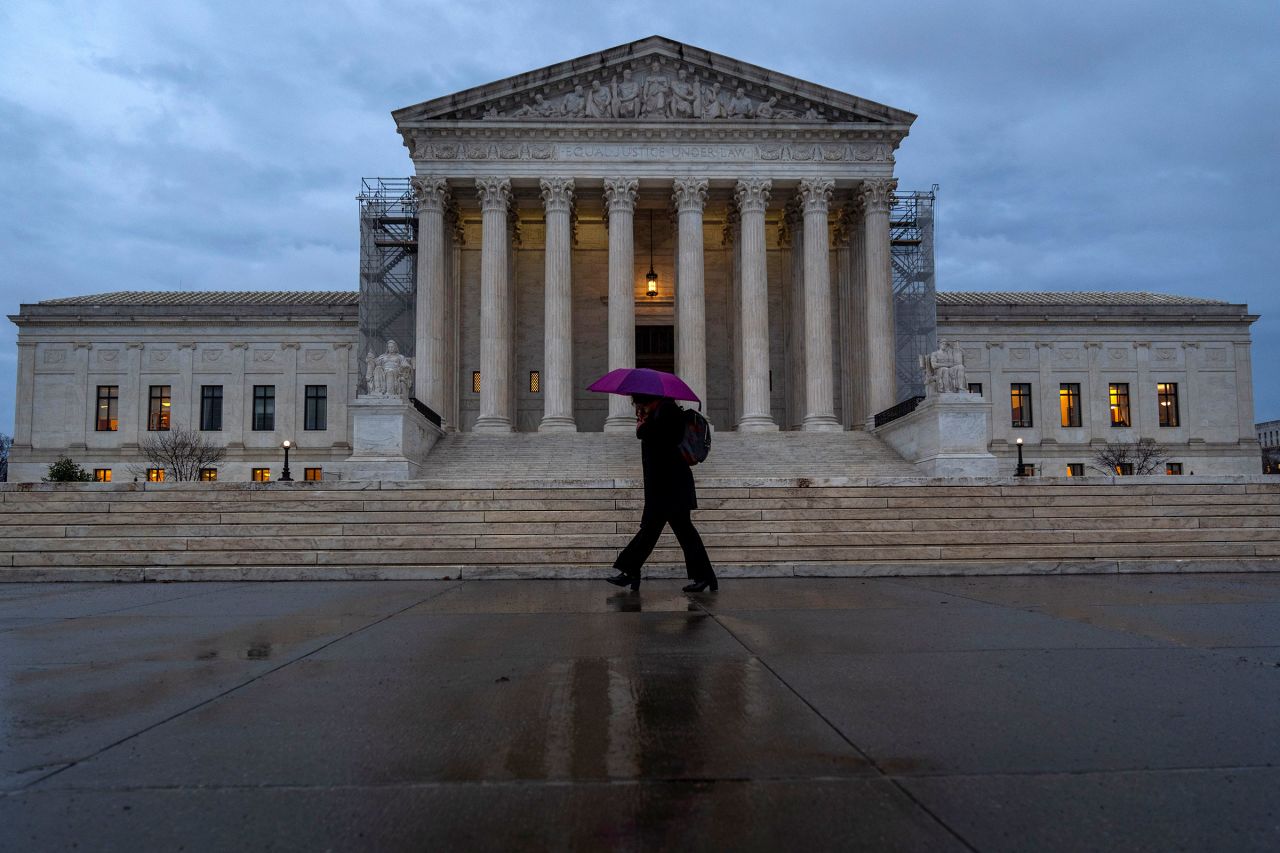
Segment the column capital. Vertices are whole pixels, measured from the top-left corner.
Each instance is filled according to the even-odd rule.
[[[618,177],[604,180],[604,195],[608,211],[627,212],[633,212],[638,192],[638,180],[633,178]]]
[[[492,177],[480,177],[475,179],[477,194],[481,204],[482,211],[500,210],[505,211],[511,201],[511,184],[509,179],[494,176]]]
[[[451,200],[451,193],[445,178],[440,176],[414,176],[410,181],[417,203],[418,211],[443,212]]]
[[[876,178],[862,181],[859,192],[867,213],[885,213],[892,207],[894,199],[894,192],[897,186],[897,179],[891,178]]]
[[[768,205],[771,194],[771,180],[765,179],[746,179],[737,181],[734,193],[734,197],[740,212],[764,212]]]
[[[569,212],[573,204],[575,188],[575,182],[573,178],[559,177],[541,178],[539,184],[544,205],[545,212]]]
[[[701,212],[705,205],[709,185],[709,181],[704,178],[676,178],[673,182],[673,199],[678,213],[689,212]]]
[[[834,189],[835,181],[830,178],[808,178],[800,180],[799,191],[803,211],[807,214],[813,212],[828,213],[829,203]]]

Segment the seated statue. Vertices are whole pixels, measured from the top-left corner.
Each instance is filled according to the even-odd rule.
[[[958,342],[943,340],[939,344],[939,349],[925,356],[920,356],[919,362],[924,371],[927,397],[942,393],[968,393],[963,358],[963,353]]]
[[[397,342],[388,339],[385,352],[375,357],[372,350],[368,351],[365,358],[366,364],[366,393],[370,396],[395,397],[408,398],[412,392],[413,360],[399,353]]]

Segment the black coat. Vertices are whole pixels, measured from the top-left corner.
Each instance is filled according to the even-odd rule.
[[[692,473],[678,448],[685,434],[686,424],[683,410],[672,400],[664,399],[657,408],[636,430],[637,438],[641,439],[646,512],[690,512],[698,507]]]

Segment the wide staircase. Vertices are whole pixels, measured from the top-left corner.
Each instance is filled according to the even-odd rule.
[[[513,479],[509,463],[500,481],[478,456],[468,478],[412,482],[81,484],[0,485],[0,580],[103,580],[598,577],[607,574],[613,558],[637,527],[642,500],[638,479],[600,477],[596,468],[581,482],[539,480],[551,471],[528,459],[528,476]],[[856,576],[860,575],[1273,570],[1280,567],[1280,478],[1158,477],[948,481],[843,474],[833,477],[700,477],[698,524],[719,572],[726,576]],[[668,534],[661,540],[647,571],[650,578],[683,576],[680,551]],[[733,470],[729,450],[715,464]]]

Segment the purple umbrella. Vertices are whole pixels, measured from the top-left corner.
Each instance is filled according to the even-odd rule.
[[[611,371],[587,387],[591,391],[624,395],[639,394],[683,400],[701,402],[685,382],[673,374],[645,368],[620,368]]]

